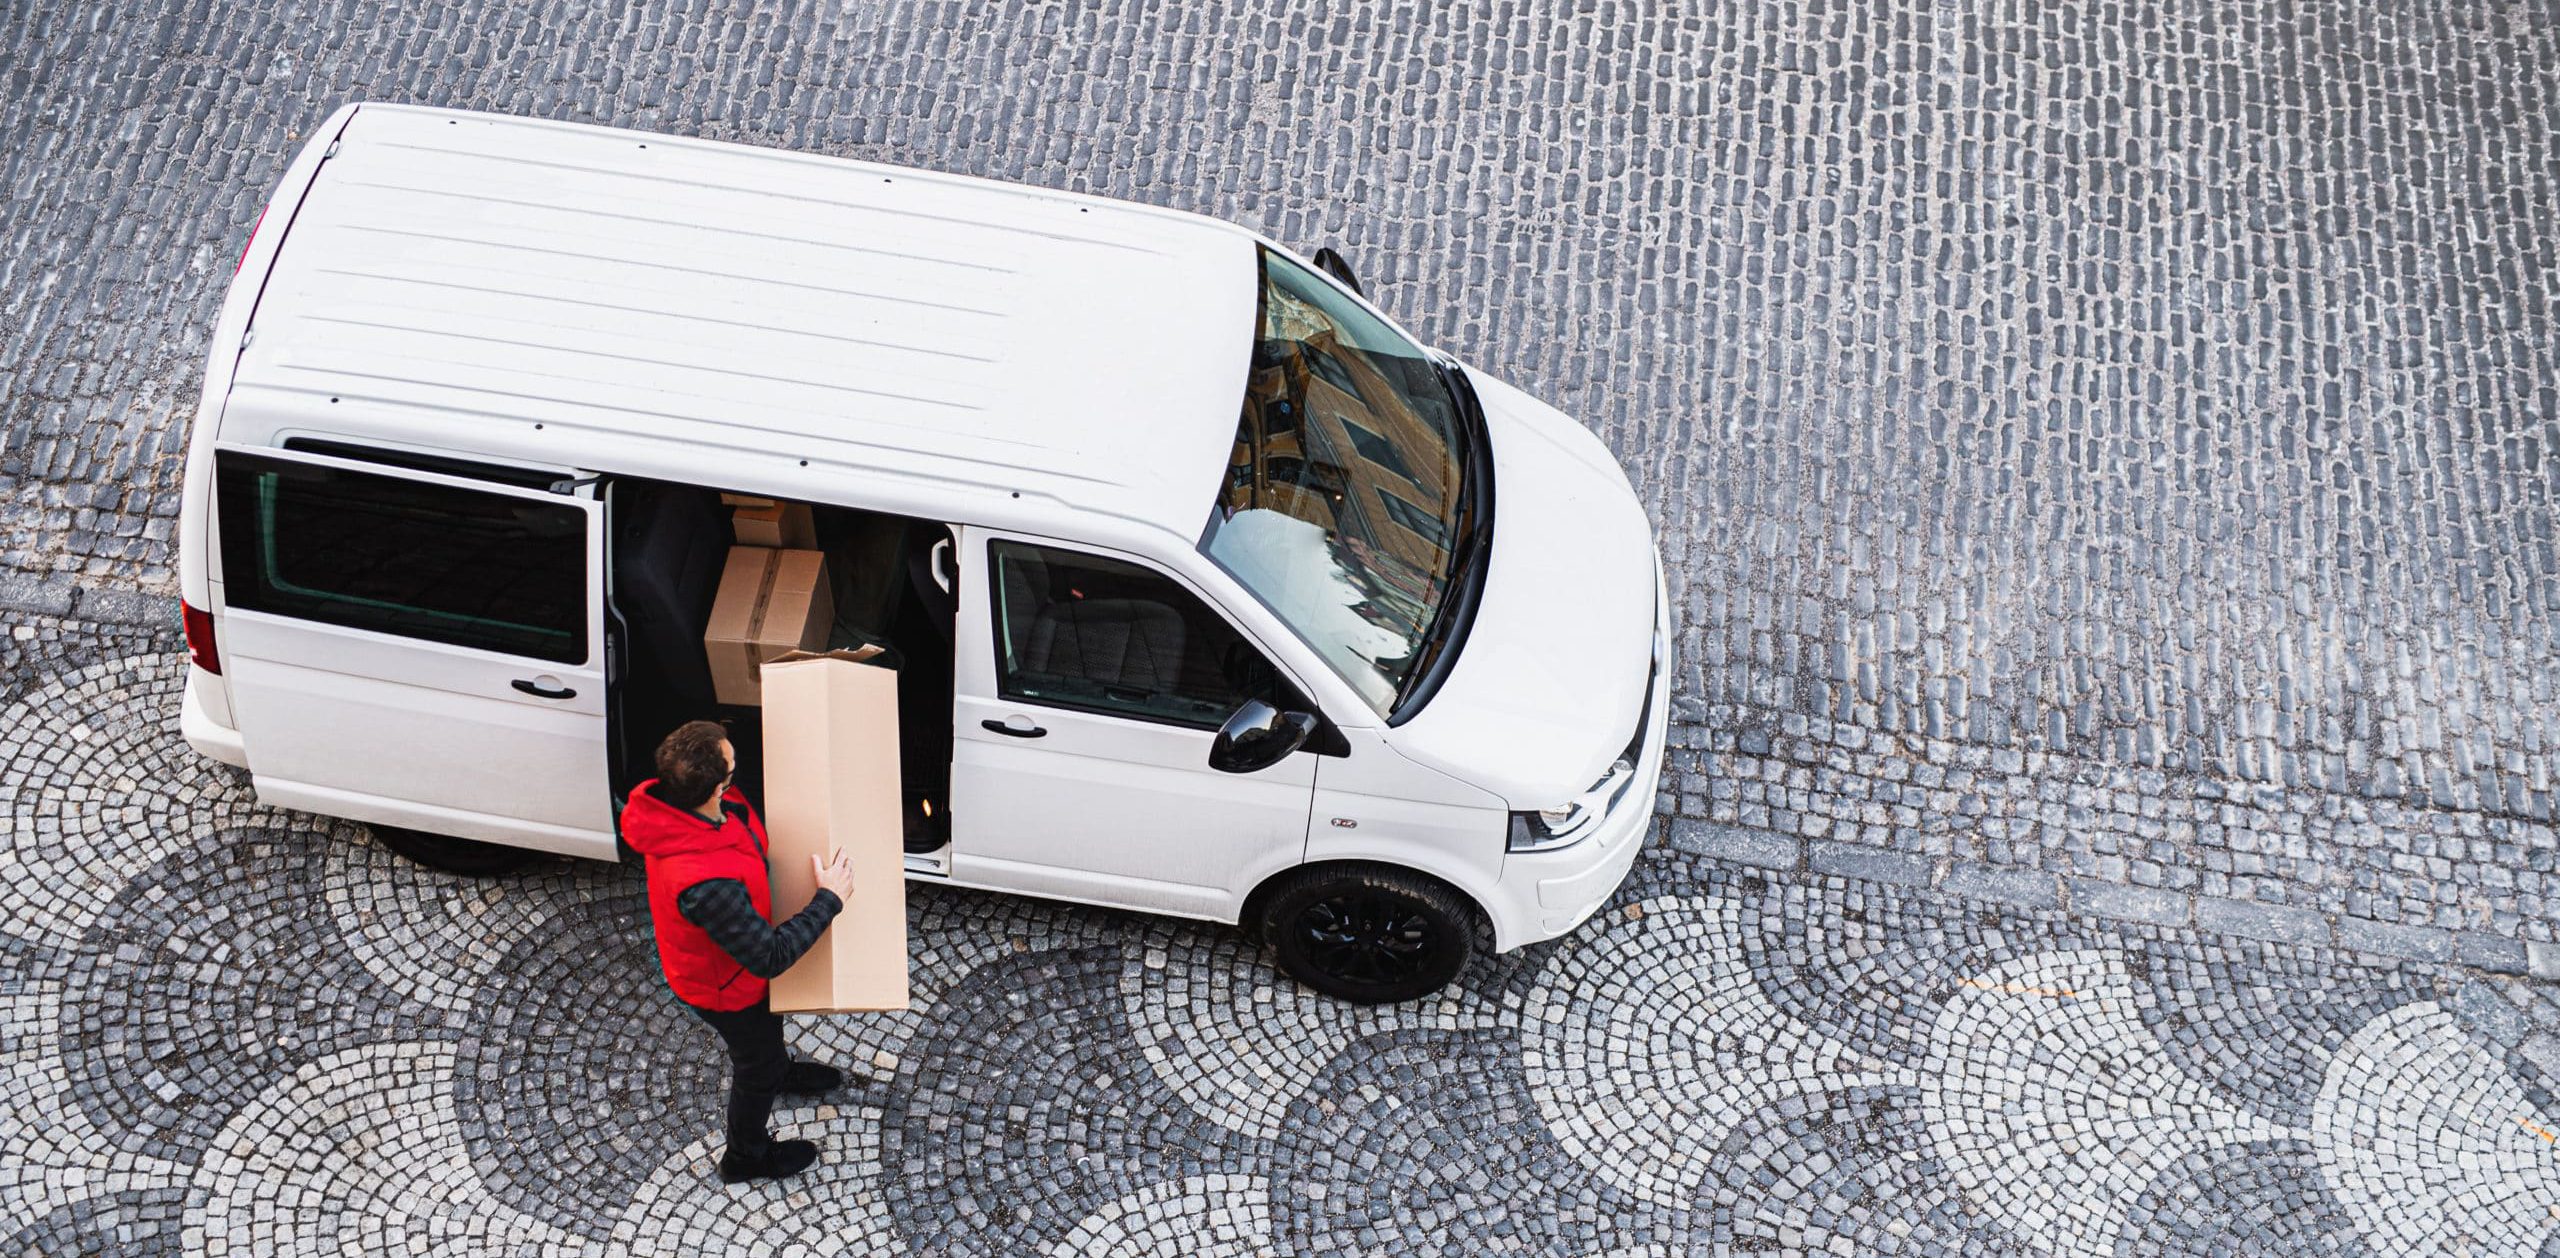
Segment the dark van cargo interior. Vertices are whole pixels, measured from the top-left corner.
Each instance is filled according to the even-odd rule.
[[[735,783],[759,809],[763,806],[761,708],[717,701],[704,637],[733,536],[730,512],[718,489],[618,477],[605,486],[608,522],[608,682],[613,703],[611,757],[616,796],[654,775],[652,752],[666,733],[689,719],[711,719],[726,726],[738,759]],[[909,850],[931,850],[947,839],[957,573],[951,530],[941,522],[809,503],[816,549],[823,553],[835,613],[827,648],[881,647],[877,662],[898,671],[899,747]]]

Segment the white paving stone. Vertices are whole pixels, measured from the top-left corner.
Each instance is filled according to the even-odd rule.
[[[1688,1206],[1712,1170],[1722,1138],[1755,1109],[1799,1092],[1909,1081],[1906,1073],[1830,1041],[1773,1006],[1753,978],[1730,902],[1711,897],[1642,900],[1635,918],[1619,915],[1593,922],[1557,948],[1521,1010],[1524,1070],[1541,1112],[1556,1139],[1586,1167],[1633,1194],[1666,1206]]]
[[[2106,952],[2043,953],[2004,963],[1965,978],[1934,1025],[1931,1056],[1918,1077],[1933,1152],[1945,1163],[1971,1199],[2006,1227],[2057,1258],[2112,1258],[2132,1201],[2165,1168],[2192,1153],[2225,1144],[2297,1135],[2253,1115],[2179,1070],[2137,1014],[2134,989],[2120,957]]]
[[[2516,1079],[2489,1057],[2440,1005],[2420,1001],[2394,1009],[2361,1028],[2331,1061],[2313,1114],[2312,1139],[2324,1177],[2376,1251],[2389,1254],[2537,1254],[2560,1226],[2560,1121],[2533,1105]]]

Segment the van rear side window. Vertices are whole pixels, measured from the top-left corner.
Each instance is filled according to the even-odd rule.
[[[221,450],[215,466],[226,606],[560,663],[582,663],[588,658],[585,514],[575,506]]]

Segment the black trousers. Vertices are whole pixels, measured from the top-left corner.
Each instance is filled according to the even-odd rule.
[[[728,1151],[744,1157],[762,1156],[770,1147],[769,1119],[777,1096],[787,1076],[790,1060],[783,1040],[783,1021],[762,998],[756,1004],[734,1012],[687,1006],[721,1036],[733,1065],[726,1115]]]

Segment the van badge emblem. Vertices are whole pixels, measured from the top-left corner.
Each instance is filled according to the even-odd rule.
[[[1358,824],[1355,819],[1344,817],[1333,817],[1330,823],[1336,828],[1356,828]]]

